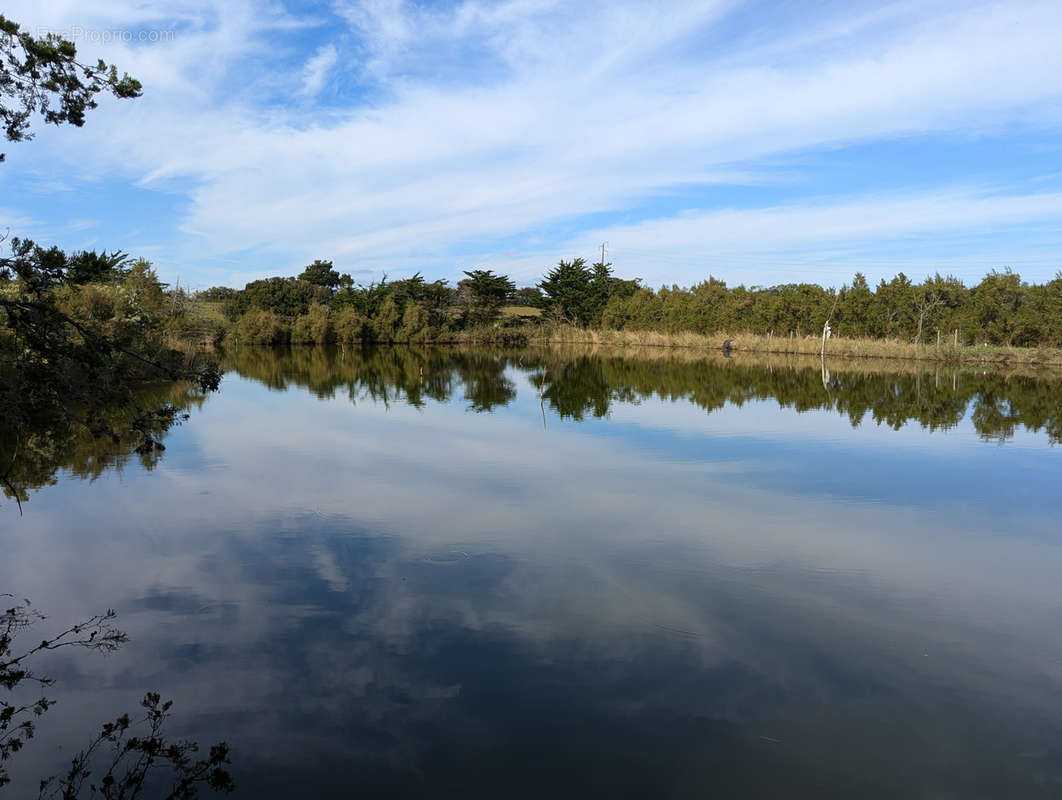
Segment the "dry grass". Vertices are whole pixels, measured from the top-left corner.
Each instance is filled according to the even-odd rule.
[[[542,313],[541,309],[528,306],[511,305],[502,307],[500,310],[501,316],[520,317],[541,317]]]
[[[523,348],[512,349],[512,353],[530,353],[555,358],[573,360],[583,356],[685,364],[694,363],[758,365],[770,370],[820,369],[820,355],[744,351],[727,360],[718,348],[642,346],[630,344],[592,344],[568,342],[535,342]],[[994,374],[1006,377],[1023,376],[1042,378],[1062,376],[1062,367],[1036,363],[1002,362],[994,363],[867,358],[835,359],[827,353],[826,366],[830,371],[851,374],[896,374],[949,376],[989,370]]]
[[[720,351],[723,341],[730,338],[732,351],[796,355],[819,355],[822,344],[820,337],[778,337],[750,334],[729,334],[722,332],[708,336],[689,332],[670,334],[648,331],[591,330],[567,326],[545,326],[529,334],[529,340],[536,343],[568,343],[585,345],[648,348],[691,348],[703,351]],[[896,340],[835,338],[827,340],[826,353],[831,359],[866,358],[989,364],[1062,365],[1062,349],[983,346],[955,346],[951,344],[917,344]]]

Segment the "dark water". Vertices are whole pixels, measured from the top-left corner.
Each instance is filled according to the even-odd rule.
[[[100,724],[153,688],[175,700],[174,733],[232,744],[237,796],[684,797],[1062,797],[1062,447],[1062,379],[1053,377],[910,368],[860,368],[669,356],[390,350],[339,354],[307,349],[286,353],[250,350],[234,356],[220,393],[192,406],[190,422],[170,433],[162,459],[145,463],[82,440],[37,447],[12,473],[31,492],[22,517],[10,499],[0,504],[0,590],[31,598],[56,624],[112,607],[132,641],[115,654],[56,653],[46,662],[59,704],[41,721],[40,736],[12,765],[11,797],[68,758]]]

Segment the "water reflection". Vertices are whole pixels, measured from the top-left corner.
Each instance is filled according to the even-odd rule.
[[[168,449],[153,473],[129,462],[123,475],[105,471],[92,484],[66,477],[38,496],[22,521],[0,507],[6,538],[0,585],[44,598],[57,618],[87,607],[116,607],[132,642],[102,665],[64,655],[52,670],[71,691],[50,714],[66,715],[49,745],[122,696],[155,687],[177,700],[190,736],[230,742],[240,796],[564,796],[1051,797],[1062,784],[1062,648],[1058,519],[1058,383],[1033,376],[897,369],[886,373],[834,365],[825,389],[819,365],[692,359],[672,354],[633,358],[581,352],[301,351],[234,353],[223,389],[167,438]]]
[[[559,350],[482,351],[444,348],[419,349],[397,348],[333,351],[322,348],[265,349],[247,348],[230,354],[227,366],[276,390],[298,385],[325,399],[344,391],[352,401],[404,402],[420,408],[427,399],[443,402],[460,392],[472,411],[489,411],[514,401],[517,392],[507,370],[526,374],[552,411],[564,418],[606,417],[614,406],[654,398],[688,402],[708,412],[754,400],[775,400],[779,406],[803,412],[819,408],[845,415],[854,427],[868,420],[897,429],[912,421],[931,431],[956,427],[970,409],[973,426],[984,438],[1001,442],[1011,438],[1018,427],[1045,434],[1051,443],[1062,441],[1062,375],[922,364],[877,362],[838,362],[822,373],[817,359],[751,359],[744,361],[698,352],[657,350],[590,352],[583,349]]]
[[[73,477],[93,481],[106,471],[121,471],[133,460],[142,468],[150,471],[159,463],[165,448],[156,446],[149,449],[138,447],[142,442],[144,431],[133,430],[131,426],[141,409],[117,409],[103,415],[98,427],[103,430],[125,432],[113,435],[94,435],[83,425],[72,420],[64,425],[54,425],[22,432],[21,438],[6,440],[0,437],[0,462],[6,469],[0,482],[4,497],[21,503],[30,499],[30,492],[57,483],[59,470],[67,470]],[[145,387],[135,397],[142,408],[161,408],[168,404],[184,414],[191,408],[200,408],[207,396],[190,383],[165,383]],[[156,440],[161,440],[172,425],[181,419],[155,418],[150,423],[147,432]]]
[[[516,400],[513,372],[524,375],[544,408],[563,419],[606,418],[617,405],[634,404],[652,398],[688,403],[708,412],[768,399],[795,411],[826,410],[845,415],[854,427],[868,421],[897,429],[912,421],[931,431],[955,428],[966,416],[984,439],[1004,443],[1020,428],[1044,435],[1051,444],[1062,442],[1062,375],[919,365],[838,364],[822,374],[817,361],[796,359],[739,361],[710,355],[657,350],[601,354],[578,349],[501,351],[435,348],[415,349],[399,347],[359,350],[245,348],[228,354],[227,368],[277,391],[298,386],[325,400],[343,394],[356,403],[401,403],[420,408],[429,400],[442,403],[458,397],[474,412],[490,412]],[[21,442],[2,442],[0,458],[10,464],[3,489],[5,497],[27,501],[30,491],[55,483],[59,470],[68,470],[77,477],[94,479],[107,469],[120,469],[133,457],[149,470],[160,460],[161,452],[134,454],[136,435],[117,440],[93,437],[78,425],[37,431]],[[206,398],[188,385],[150,387],[144,402],[168,402],[183,410],[201,407]]]

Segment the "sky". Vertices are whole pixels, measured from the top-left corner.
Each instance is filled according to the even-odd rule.
[[[690,285],[713,275],[732,285],[770,285],[806,280],[839,287],[860,270],[873,282],[901,271],[918,280],[939,271],[974,283],[991,269],[1011,268],[1030,281],[1050,280],[1062,267],[1062,6],[1057,0],[848,2],[801,1],[626,2],[339,0],[317,2],[226,0],[7,0],[2,12],[32,32],[58,31],[74,41],[83,60],[106,59],[143,81],[144,97],[129,102],[103,98],[82,129],[38,125],[32,142],[4,143],[7,160],[0,168],[0,231],[71,249],[117,249],[152,260],[163,279],[193,288],[236,286],[269,275],[295,275],[314,258],[328,259],[359,282],[412,275],[456,280],[464,270],[489,267],[530,286],[561,258],[599,259],[602,243],[617,275],[654,285]]]

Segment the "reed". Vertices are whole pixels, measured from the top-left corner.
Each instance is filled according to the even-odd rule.
[[[651,331],[585,329],[566,325],[546,325],[528,332],[528,341],[535,343],[566,343],[599,346],[682,348],[694,348],[702,350],[720,350],[724,340],[731,339],[732,351],[799,355],[819,355],[822,344],[820,336],[774,336],[722,331],[709,336],[690,332],[663,333]],[[831,337],[826,342],[826,355],[832,359],[893,359],[984,364],[1062,365],[1062,349],[1045,347],[1027,348],[985,345],[957,346],[950,342],[919,344],[893,339],[866,339]]]

